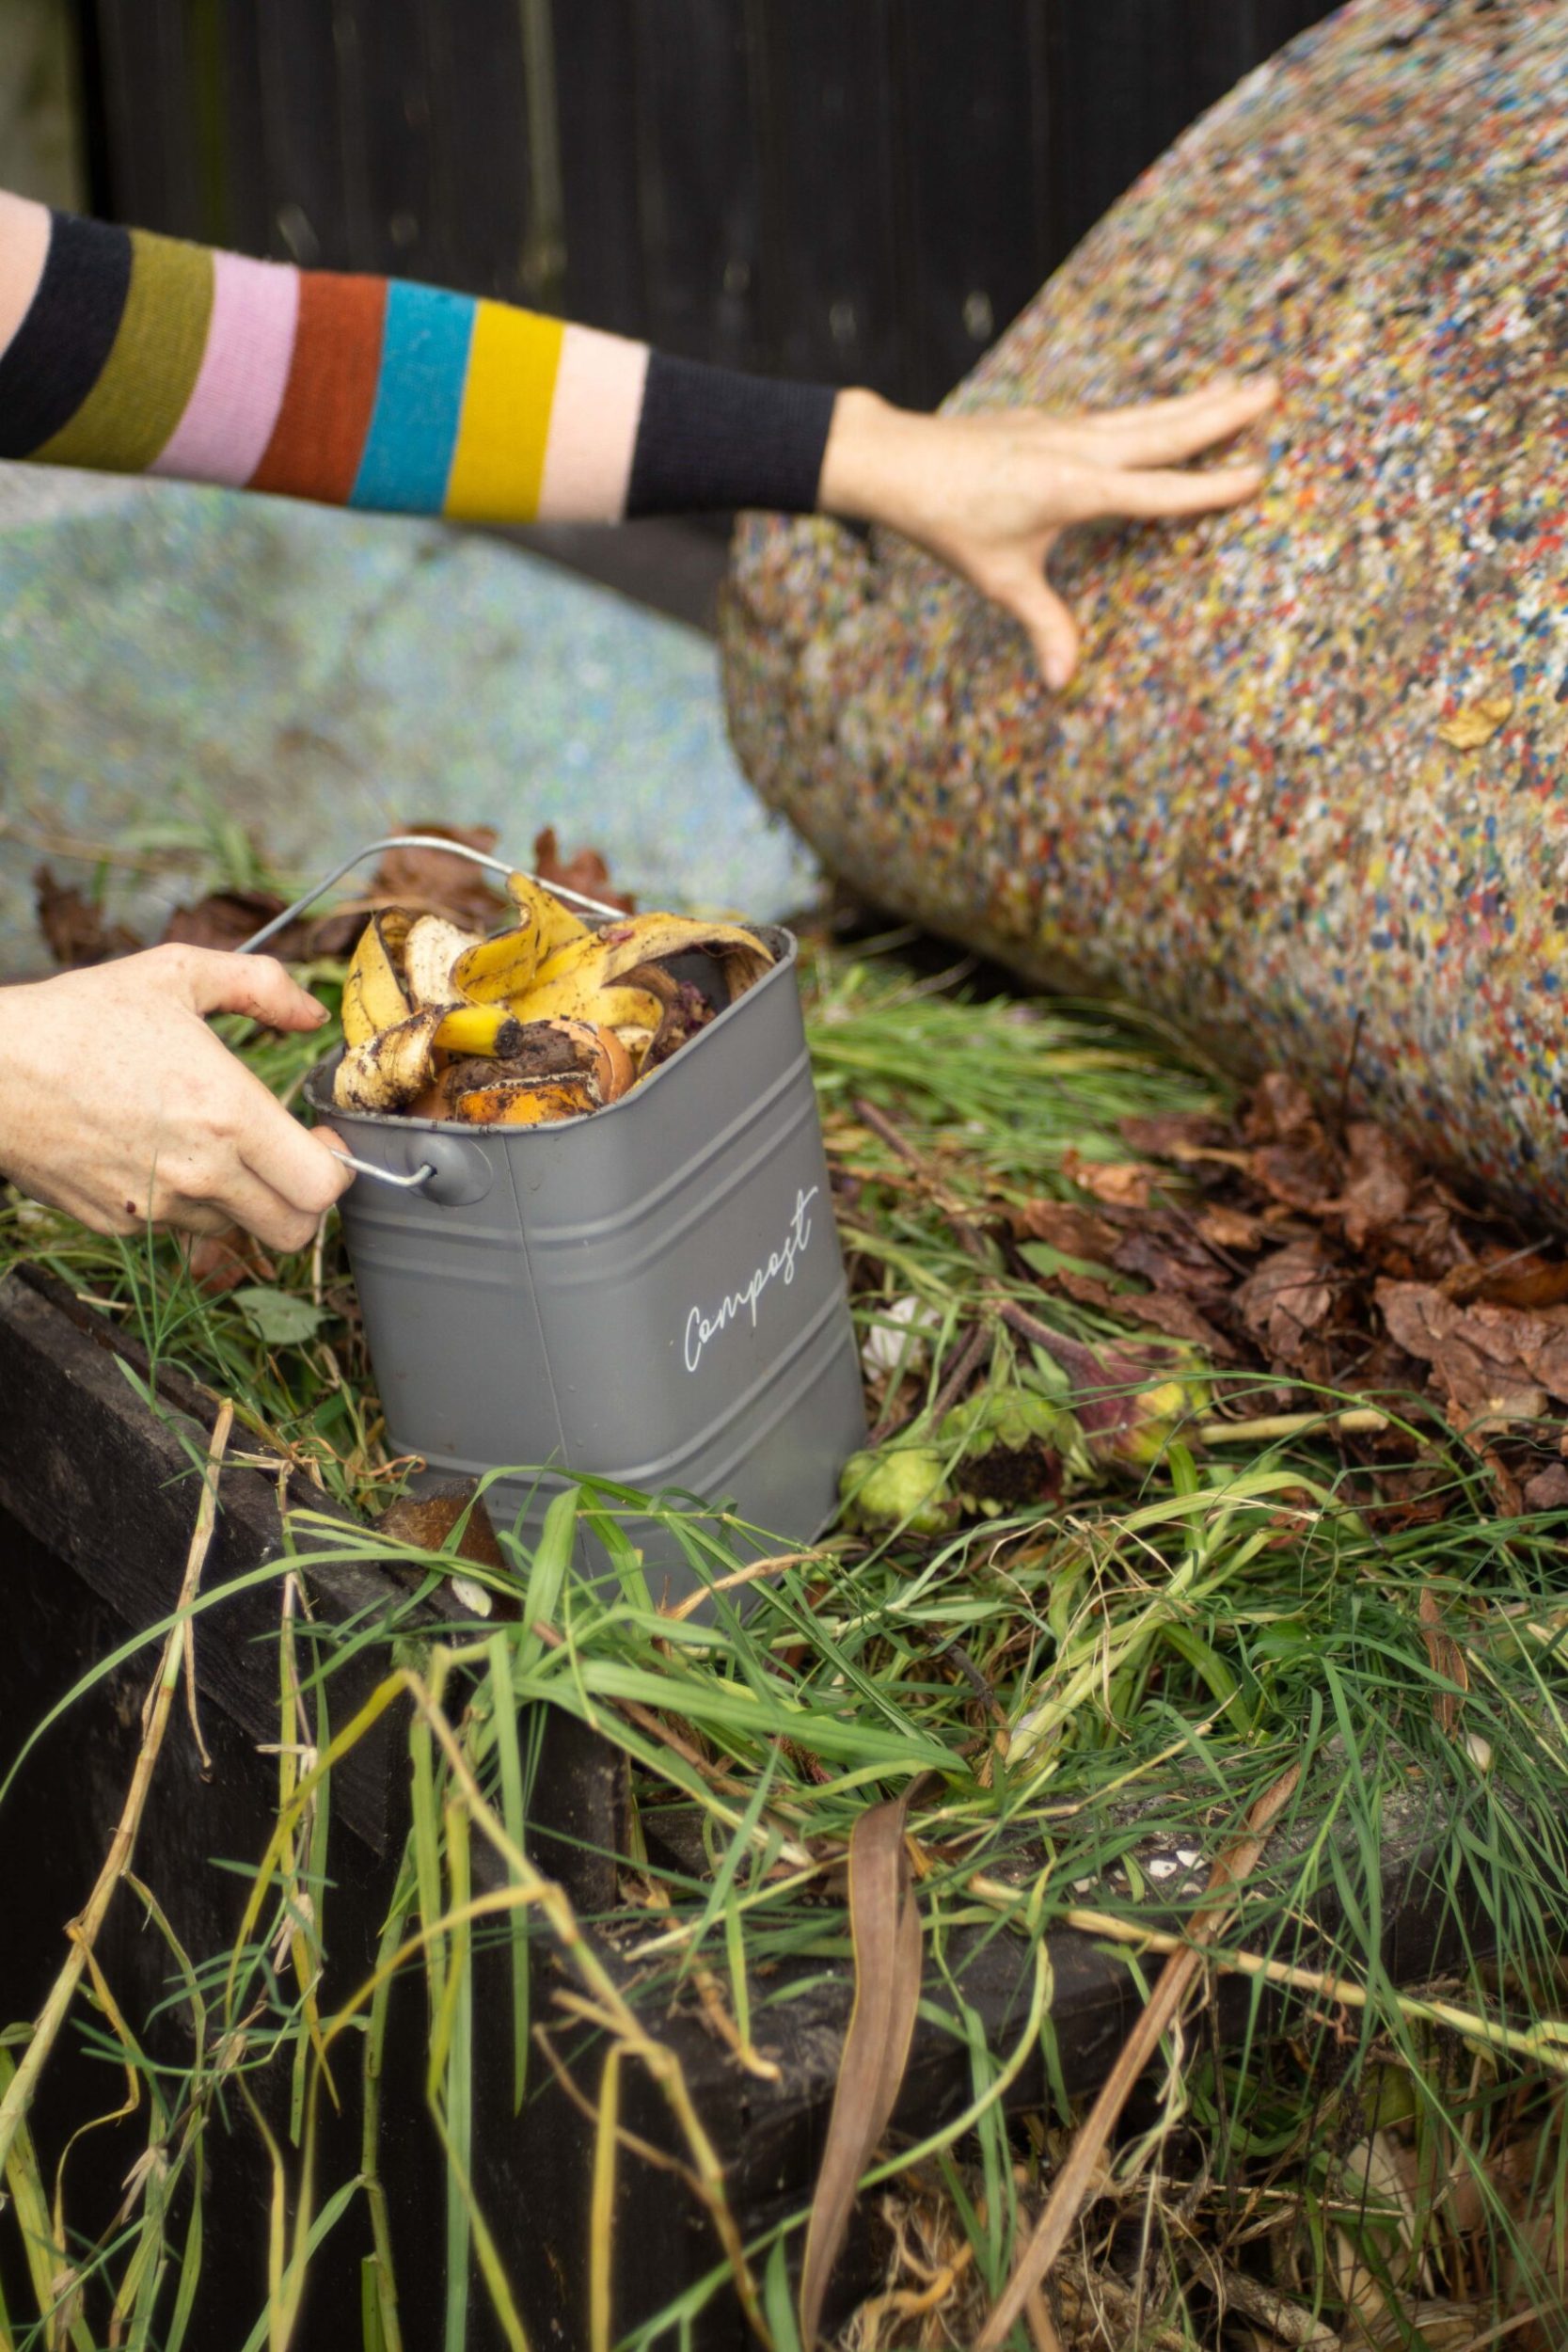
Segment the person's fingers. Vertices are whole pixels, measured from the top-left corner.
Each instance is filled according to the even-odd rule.
[[[1075,469],[1066,487],[1066,502],[1070,506],[1069,519],[1079,522],[1111,518],[1148,519],[1177,518],[1225,509],[1257,495],[1264,477],[1262,466],[1251,462],[1204,470],[1135,470],[1105,467]]]
[[[272,1028],[305,1031],[321,1025],[327,1016],[325,1008],[300,987],[277,960],[264,955],[251,956],[197,947],[175,946],[151,950],[150,954],[166,961],[173,980],[194,1010],[205,1016],[216,1012],[242,1013]]]
[[[1000,575],[992,575],[981,583],[994,601],[1018,618],[1029,636],[1047,684],[1058,691],[1069,680],[1079,656],[1079,631],[1069,609],[1045,578],[1043,570],[1027,562]]]
[[[193,1223],[192,1209],[198,1215],[209,1208],[215,1212],[218,1223],[237,1223],[254,1234],[269,1249],[291,1252],[307,1247],[314,1237],[321,1213],[305,1210],[281,1195],[242,1163],[237,1163],[225,1185],[221,1199],[210,1203],[182,1204],[178,1221],[188,1226]]]
[[[1276,380],[1264,375],[1242,383],[1219,382],[1180,398],[1096,412],[1062,421],[1087,436],[1102,452],[1123,464],[1175,463],[1244,429],[1273,407],[1279,397]]]
[[[257,1104],[253,1117],[247,1120],[239,1156],[251,1175],[312,1221],[337,1200],[356,1175],[341,1154],[282,1109],[265,1089],[258,1087],[267,1109]]]

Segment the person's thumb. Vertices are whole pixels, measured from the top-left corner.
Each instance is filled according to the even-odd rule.
[[[327,1017],[326,1009],[293,979],[283,965],[272,957],[189,947],[179,951],[186,961],[182,974],[185,992],[193,1009],[205,1016],[218,1011],[244,1014],[271,1028],[305,1032],[319,1027]]]
[[[1043,573],[1030,564],[990,587],[993,597],[1019,620],[1028,634],[1047,685],[1056,691],[1067,685],[1076,665],[1080,648],[1079,632],[1069,608],[1045,579]]]

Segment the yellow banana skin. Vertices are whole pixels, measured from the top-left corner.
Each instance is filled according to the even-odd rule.
[[[421,1092],[432,1077],[435,1037],[442,1017],[442,1009],[435,1006],[406,1017],[368,1039],[347,1047],[334,1077],[333,1100],[341,1108],[386,1114],[401,1109]]]
[[[407,937],[411,920],[398,909],[387,909],[372,916],[356,945],[344,983],[341,1015],[345,1041],[351,1049],[368,1044],[376,1035],[403,1022],[411,1010],[400,977],[397,959]]]
[[[732,1003],[769,969],[774,959],[752,933],[739,926],[654,913],[610,924],[573,940],[540,965],[529,999],[531,1007],[535,993],[575,980],[595,990],[626,978],[641,965],[657,962],[681,954],[703,953],[719,961],[723,969]]]
[[[443,1051],[455,1056],[505,1058],[518,1051],[523,1025],[505,1004],[449,1004],[443,1007],[435,1042]]]
[[[538,941],[541,961],[586,932],[588,927],[545,886],[528,875],[515,871],[507,878],[507,891],[518,910],[519,918]]]

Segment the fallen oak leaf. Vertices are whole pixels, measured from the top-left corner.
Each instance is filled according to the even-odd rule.
[[[1435,1285],[1384,1279],[1377,1282],[1374,1298],[1391,1336],[1408,1354],[1429,1364],[1432,1384],[1451,1410],[1464,1414],[1522,1419],[1541,1418],[1546,1394],[1568,1402],[1568,1308],[1553,1307],[1531,1311],[1481,1302],[1462,1307]]]
[[[1236,1349],[1184,1294],[1156,1290],[1145,1293],[1113,1290],[1108,1284],[1064,1267],[1047,1279],[1046,1285],[1079,1303],[1134,1321],[1220,1358],[1234,1359]]]
[[[1324,1324],[1333,1310],[1335,1292],[1327,1277],[1328,1265],[1322,1245],[1314,1236],[1286,1243],[1260,1263],[1234,1292],[1234,1304],[1245,1326],[1275,1361],[1291,1362],[1307,1337]]]

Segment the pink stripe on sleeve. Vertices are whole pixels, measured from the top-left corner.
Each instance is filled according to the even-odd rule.
[[[222,251],[215,253],[214,297],[206,348],[193,390],[177,428],[150,470],[155,473],[239,486],[250,480],[267,448],[279,412],[293,358],[299,304],[299,272],[291,264],[265,262]]]
[[[647,345],[579,326],[566,325],[557,373],[537,511],[539,520],[620,521],[624,514],[649,359]]]

